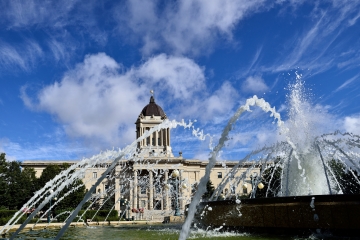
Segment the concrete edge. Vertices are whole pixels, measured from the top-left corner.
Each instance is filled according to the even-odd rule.
[[[136,221],[110,221],[88,222],[89,227],[90,226],[118,226],[125,225],[142,224],[153,225],[158,224],[162,224],[162,221],[154,221],[138,220]],[[61,229],[63,225],[66,225],[63,223],[49,223],[51,224],[43,223],[38,223],[34,228],[34,223],[29,223],[31,224],[27,224],[21,232],[24,232],[32,230],[47,229]],[[72,222],[69,227],[86,227],[86,224],[82,222]],[[12,228],[7,232],[10,233],[14,232],[22,225],[20,224],[16,224],[12,226]],[[1,229],[5,226],[0,226],[0,230]],[[2,235],[3,235],[4,238],[4,232]]]

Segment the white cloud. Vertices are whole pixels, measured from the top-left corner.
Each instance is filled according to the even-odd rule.
[[[260,76],[250,76],[243,82],[242,86],[242,90],[246,92],[254,93],[258,93],[265,92],[269,89],[265,82],[264,81]]]
[[[77,65],[75,69],[70,71],[65,74],[61,81],[46,87],[39,93],[38,98],[39,103],[37,107],[56,116],[59,121],[64,124],[66,132],[71,136],[83,136],[87,138],[97,137],[101,141],[117,143],[116,139],[120,139],[118,135],[120,128],[129,128],[133,123],[142,106],[139,97],[144,90],[142,87],[131,81],[130,77],[117,73],[121,66],[111,58],[103,54],[99,54],[86,57],[83,63]],[[124,141],[129,141],[129,138],[125,138]]]
[[[8,155],[6,149],[7,151],[6,146],[10,141],[6,138],[0,138],[0,153],[6,153],[6,157],[5,155],[7,161],[13,161],[17,159],[14,156],[10,155]]]
[[[349,132],[358,135],[360,135],[360,116],[349,116],[344,118],[344,128],[346,132]]]
[[[357,15],[348,21],[350,26],[354,25],[360,17],[360,13],[357,14]]]
[[[345,81],[342,85],[337,88],[334,92],[337,92],[347,87],[355,80],[359,78],[360,74],[357,74],[357,75]]]
[[[106,17],[112,14],[106,14],[101,7],[103,3],[95,0],[82,1],[76,0],[51,1],[33,0],[23,1],[19,0],[11,1],[0,1],[0,8],[3,12],[0,16],[0,24],[7,33],[18,35],[20,37],[14,41],[12,39],[6,40],[10,43],[6,46],[0,42],[0,64],[4,58],[10,61],[15,61],[20,65],[22,69],[28,70],[28,63],[27,59],[33,59],[38,56],[32,54],[41,51],[49,51],[53,54],[46,53],[47,60],[54,58],[57,62],[64,59],[66,64],[70,57],[74,56],[76,51],[80,53],[84,42],[84,38],[92,43],[104,46],[108,40],[107,32],[103,28],[99,26],[98,15],[101,15],[101,21],[110,21],[110,19],[104,20],[104,14]],[[37,45],[29,46],[24,46],[29,44],[26,38],[35,39],[39,39]],[[17,42],[24,42],[21,44],[14,44]],[[98,14],[94,14],[95,10]]]
[[[148,93],[150,89],[154,89],[157,102],[164,108],[168,115],[172,112],[181,112],[180,108],[191,109],[192,117],[211,116],[218,114],[228,114],[233,106],[234,97],[238,96],[229,83],[224,83],[221,88],[212,94],[208,94],[205,83],[204,70],[193,61],[187,58],[168,56],[163,54],[150,58],[140,66],[125,69],[112,58],[103,53],[86,56],[84,61],[71,70],[64,74],[61,80],[45,87],[39,91],[35,100],[27,95],[25,86],[21,89],[21,97],[25,105],[31,109],[45,111],[56,117],[57,121],[62,124],[67,134],[73,137],[82,137],[107,146],[122,146],[127,143],[131,143],[135,138],[134,123],[141,110],[148,102]],[[173,107],[168,110],[164,106]],[[163,106],[161,101],[166,102]],[[197,102],[202,104],[193,104]]]
[[[82,156],[91,154],[88,148],[83,147],[73,143],[67,144],[56,142],[36,144],[30,143],[21,143],[14,142],[8,139],[2,138],[4,139],[0,139],[0,153],[5,151],[6,155],[6,160],[11,161],[18,160],[16,161],[31,160],[50,160],[54,159],[61,160],[75,160]]]
[[[152,58],[146,62],[140,67],[136,71],[135,75],[142,80],[150,82],[156,85],[157,88],[163,91],[165,90],[170,91],[171,96],[176,99],[180,98],[189,99],[194,93],[199,91],[205,88],[205,78],[203,73],[203,69],[198,66],[195,62],[187,58],[179,57],[170,57],[162,54]]]
[[[360,2],[356,1],[340,1],[334,0],[329,2],[314,1],[314,6],[308,15],[311,20],[311,24],[304,24],[303,30],[300,28],[296,34],[285,44],[281,58],[275,60],[273,65],[262,70],[267,71],[278,72],[298,68],[309,69],[313,70],[312,75],[323,72],[335,66],[342,67],[352,64],[352,68],[359,66],[351,60],[359,57],[354,53],[352,56],[342,57],[341,56],[334,59],[334,55],[339,56],[346,46],[351,46],[351,49],[358,49],[358,43],[349,44],[349,38],[344,38],[344,32],[349,30],[356,21],[359,15]],[[289,1],[289,6],[296,8],[307,1],[295,1]]]
[[[21,28],[33,26],[47,26],[53,28],[60,28],[65,26],[76,20],[83,14],[89,10],[86,5],[82,5],[83,9],[76,14],[72,14],[74,10],[82,2],[77,0],[51,1],[31,0],[25,1],[17,0],[13,0],[0,3],[0,8],[4,10],[0,20],[4,25],[5,23],[8,29],[15,28]],[[87,2],[93,2],[92,0]],[[91,22],[90,18],[88,22]]]
[[[125,8],[123,4],[114,10],[118,16],[121,31],[127,30],[126,34],[130,33],[142,39],[144,54],[150,54],[165,47],[177,54],[185,54],[185,53],[198,54],[212,50],[209,48],[219,36],[232,40],[232,31],[238,22],[247,15],[257,11],[263,6],[264,0],[245,1],[231,0],[218,0],[214,1],[198,0],[186,0],[171,2],[165,2],[161,8],[157,6],[156,1],[151,1],[136,0],[132,1],[128,1]]]
[[[203,94],[198,94],[191,99],[191,103],[187,103],[180,106],[179,116],[193,119],[196,118],[208,123],[218,123],[228,119],[233,110],[234,106],[237,101],[239,96],[236,90],[232,86],[229,82],[225,81],[218,90],[214,91],[211,95]]]
[[[12,69],[14,66],[23,70],[28,71],[36,64],[38,60],[42,58],[44,54],[42,48],[35,41],[31,40],[25,40],[22,44],[18,45],[11,45],[0,41],[0,64],[1,68],[6,69]]]

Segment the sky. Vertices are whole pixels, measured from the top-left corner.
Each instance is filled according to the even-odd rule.
[[[150,90],[154,90],[156,103],[162,107],[170,120],[193,121],[194,127],[213,137],[202,141],[194,137],[189,130],[180,128],[173,129],[171,141],[175,156],[180,150],[186,158],[207,159],[211,147],[215,144],[227,122],[239,106],[254,95],[264,99],[276,108],[285,122],[290,121],[291,105],[289,97],[299,74],[304,90],[305,114],[315,125],[316,132],[320,134],[337,130],[360,134],[360,1],[332,0],[271,0],[199,0],[153,1],[142,0],[120,1],[92,0],[84,1],[0,0],[0,152],[6,152],[8,160],[70,160],[88,157],[108,149],[122,148],[135,140],[135,122],[143,107],[149,102]],[[244,114],[236,123],[227,144],[221,153],[220,158],[232,160],[242,158],[251,150],[280,140],[271,116],[254,107],[251,113]]]

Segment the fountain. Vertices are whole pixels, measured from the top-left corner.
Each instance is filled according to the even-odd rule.
[[[305,234],[328,232],[335,234],[357,236],[360,226],[360,221],[357,217],[360,213],[360,160],[360,137],[350,133],[341,133],[337,131],[331,134],[320,134],[311,115],[313,111],[304,97],[304,88],[301,76],[297,75],[296,81],[289,96],[290,110],[287,124],[278,121],[279,133],[284,134],[284,141],[252,152],[239,162],[255,159],[254,163],[261,167],[260,174],[250,176],[253,188],[249,199],[232,199],[215,201],[226,185],[233,185],[246,184],[246,172],[241,175],[237,174],[238,166],[234,167],[216,190],[209,202],[201,202],[197,208],[194,222],[203,227],[217,229],[231,229],[279,233],[283,232]],[[192,202],[189,206],[189,217],[195,214],[190,212],[196,210]],[[344,185],[349,184],[349,178],[353,183],[352,189]],[[350,194],[343,194],[345,189]],[[186,239],[186,232],[182,238]]]
[[[187,207],[187,217],[180,233],[180,239],[186,239],[189,235],[190,227],[194,219],[196,224],[218,229],[255,229],[259,228],[268,230],[321,229],[330,229],[352,231],[358,231],[360,225],[357,219],[350,217],[357,216],[360,212],[359,194],[351,196],[342,194],[344,187],[338,173],[332,168],[332,164],[344,164],[356,183],[360,184],[358,174],[360,168],[359,159],[359,136],[348,133],[319,134],[310,118],[305,116],[311,107],[303,98],[304,87],[299,74],[297,78],[289,97],[291,108],[287,123],[282,121],[279,113],[264,100],[256,97],[249,98],[244,105],[240,107],[229,121],[222,133],[218,143],[213,149],[206,170],[205,175],[201,180],[191,202]],[[192,122],[187,123],[165,120],[162,123],[146,131],[135,141],[123,149],[103,152],[89,159],[84,159],[73,165],[50,181],[25,204],[24,208],[36,208],[10,238],[13,239],[30,221],[52,199],[67,186],[81,177],[88,169],[98,166],[106,166],[106,169],[86,194],[84,198],[72,212],[63,214],[69,214],[55,239],[60,239],[73,220],[78,216],[81,222],[86,211],[79,217],[79,212],[85,203],[100,197],[103,193],[93,194],[99,184],[106,178],[116,183],[119,173],[118,169],[130,169],[136,164],[150,165],[145,153],[157,150],[150,147],[144,151],[139,151],[139,146],[155,132],[160,132],[164,129],[170,129],[179,126],[192,129],[192,134],[201,140],[206,137],[200,129],[195,129]],[[226,175],[208,202],[200,202],[202,195],[205,193],[211,170],[215,164],[219,153],[223,147],[233,126],[243,112],[249,111],[255,106],[261,108],[277,121],[279,132],[284,140],[272,146],[267,146],[252,152],[238,162]],[[249,199],[240,199],[238,195],[229,199],[230,195],[225,195],[221,201],[215,201],[221,194],[225,186],[245,186],[250,176],[253,188]],[[24,213],[20,209],[5,226],[0,229],[1,234],[6,234]],[[107,197],[102,204],[115,194],[115,204],[122,201],[115,189],[110,187],[106,191]],[[238,167],[245,161],[255,160],[246,172],[238,173]],[[166,157],[169,153],[157,151],[157,158]],[[259,175],[251,175],[252,170],[260,167]],[[132,179],[128,179],[127,191],[131,191],[131,185]],[[345,218],[354,220],[349,224],[344,224]],[[41,215],[46,215],[56,203]],[[73,188],[66,194],[70,194],[77,189]],[[335,213],[344,218],[334,218]],[[129,176],[121,176],[126,180]],[[160,171],[159,176],[164,176]],[[91,203],[86,210],[91,208]],[[122,211],[123,216],[127,211]]]

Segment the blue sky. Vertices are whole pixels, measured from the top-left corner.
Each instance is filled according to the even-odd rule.
[[[254,95],[262,97],[278,110],[285,121],[290,106],[287,97],[297,73],[302,75],[306,91],[306,100],[310,105],[310,114],[319,124],[319,133],[338,130],[360,134],[360,1],[248,0],[214,0],[146,1],[142,0],[122,1],[19,1],[0,1],[0,151],[7,154],[8,159],[24,160],[31,159],[63,160],[87,157],[104,150],[126,146],[135,139],[135,121],[141,110],[149,102],[149,91],[154,88],[156,102],[161,105],[170,119],[198,120],[195,125],[216,139],[232,114],[248,98]],[[252,149],[278,140],[275,127],[268,115],[255,109],[252,113],[246,114],[239,120],[221,157],[227,159],[239,159]],[[183,151],[185,157],[207,159],[209,141],[197,141],[188,130],[176,129],[172,131],[173,152]]]

